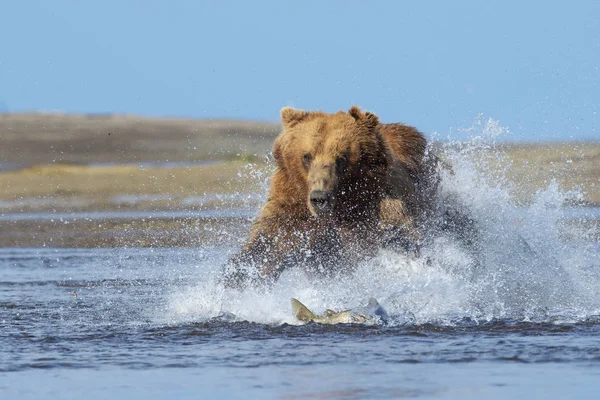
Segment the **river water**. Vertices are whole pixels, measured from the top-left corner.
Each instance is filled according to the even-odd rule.
[[[367,296],[367,284],[333,283],[335,293],[321,291],[320,283],[307,284],[295,276],[268,292],[228,292],[213,281],[208,270],[223,261],[228,249],[208,247],[204,249],[5,249],[0,252],[0,392],[3,398],[187,398],[319,398],[474,397],[503,398],[513,396],[595,398],[600,380],[600,310],[577,304],[578,292],[566,309],[550,311],[548,307],[504,310],[496,303],[497,316],[465,308],[472,301],[485,301],[485,293],[480,300],[455,299],[465,293],[453,294],[455,282],[439,275],[439,270],[422,273],[410,269],[403,284],[376,282],[371,287],[393,319],[386,326],[323,326],[315,324],[299,325],[291,316],[289,297],[296,295],[316,310],[343,304],[359,305],[358,298]]]

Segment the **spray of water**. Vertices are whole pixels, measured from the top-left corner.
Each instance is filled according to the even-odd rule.
[[[498,319],[547,322],[558,321],[579,321],[600,313],[600,246],[595,242],[566,240],[561,233],[561,221],[565,216],[564,202],[580,194],[563,192],[554,181],[536,193],[531,201],[525,204],[515,199],[514,186],[505,175],[511,161],[495,140],[508,132],[495,121],[479,119],[468,131],[469,140],[458,142],[448,140],[437,149],[452,166],[452,170],[443,170],[440,189],[443,199],[454,199],[466,209],[478,228],[478,245],[475,252],[467,250],[455,237],[438,234],[429,241],[417,258],[382,250],[377,257],[365,263],[350,275],[332,279],[308,277],[301,269],[290,269],[272,286],[239,291],[224,288],[218,281],[221,266],[225,262],[226,253],[206,260],[199,282],[186,290],[172,295],[165,310],[170,322],[201,321],[219,317],[273,324],[298,322],[290,315],[290,298],[294,296],[318,313],[326,309],[346,309],[362,305],[371,297],[377,298],[390,315],[394,324],[430,323],[453,324],[466,319],[477,322]]]

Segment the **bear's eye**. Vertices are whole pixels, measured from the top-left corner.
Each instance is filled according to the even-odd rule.
[[[312,158],[311,154],[307,153],[303,155],[303,164],[305,168],[308,168],[312,160]]]
[[[347,157],[345,156],[338,156],[336,159],[336,168],[339,172],[343,172],[346,171],[347,167]]]

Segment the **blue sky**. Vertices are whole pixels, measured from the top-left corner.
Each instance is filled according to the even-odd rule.
[[[301,1],[114,1],[20,1],[6,2],[0,14],[0,111],[46,110],[73,113],[126,113],[156,116],[277,120],[282,106],[335,111],[357,104],[378,114],[384,122],[401,121],[415,126],[426,133],[438,132],[442,136],[471,125],[479,114],[498,120],[511,131],[513,140],[574,139],[600,139],[600,1],[431,1],[427,2],[377,1]]]

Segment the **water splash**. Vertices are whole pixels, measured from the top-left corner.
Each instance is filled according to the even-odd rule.
[[[506,176],[512,161],[496,140],[509,132],[496,121],[479,119],[468,131],[470,139],[464,142],[447,141],[437,149],[452,166],[452,170],[443,171],[440,189],[444,199],[454,199],[468,210],[479,229],[479,246],[476,253],[466,250],[456,238],[439,234],[424,247],[420,258],[416,259],[404,255],[382,250],[377,257],[363,264],[351,275],[333,279],[311,279],[298,269],[286,270],[275,285],[268,288],[248,289],[241,292],[224,288],[218,282],[218,274],[227,254],[209,260],[199,283],[182,293],[173,294],[167,306],[168,321],[174,322],[206,320],[225,316],[236,319],[270,324],[297,323],[291,315],[289,300],[295,296],[317,313],[330,309],[340,310],[359,306],[371,297],[377,298],[396,324],[417,323],[452,324],[465,319],[476,322],[503,319],[540,322],[565,321],[579,321],[600,313],[600,246],[596,242],[565,240],[560,223],[569,211],[564,206],[570,199],[579,197],[579,192],[563,192],[553,180],[525,203],[515,195],[515,184]]]

